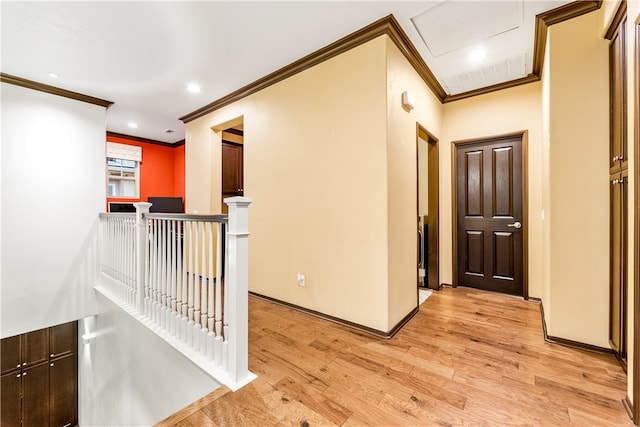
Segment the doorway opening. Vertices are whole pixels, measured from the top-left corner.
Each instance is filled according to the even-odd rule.
[[[419,287],[440,290],[439,271],[439,169],[438,140],[422,126],[418,122],[417,127],[417,215],[418,255],[417,282]]]
[[[527,131],[482,139],[463,141],[453,141],[453,158],[453,286],[468,286],[480,289],[511,294],[528,298],[527,267],[527,212],[526,151]]]

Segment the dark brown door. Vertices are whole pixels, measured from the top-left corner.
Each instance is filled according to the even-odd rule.
[[[21,399],[20,395],[21,383],[21,375],[20,371],[18,371],[2,375],[0,389],[1,389],[0,398],[0,425],[4,427],[19,427],[21,424]]]
[[[50,389],[50,426],[72,426],[77,424],[76,419],[77,386],[76,375],[76,359],[74,355],[69,355],[51,362],[49,367]]]
[[[523,217],[522,136],[516,136],[498,140],[456,145],[457,282],[458,285],[518,295],[523,295],[523,236],[524,230]]]
[[[22,378],[22,389],[23,393],[22,402],[22,427],[41,426],[47,426],[49,422],[49,364],[45,363],[23,371]]]
[[[243,145],[222,141],[222,189],[223,197],[242,196],[243,194]]]

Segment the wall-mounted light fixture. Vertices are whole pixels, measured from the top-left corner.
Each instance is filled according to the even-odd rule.
[[[413,95],[408,91],[404,91],[402,94],[402,104],[404,109],[408,111],[411,111],[415,107]]]
[[[81,336],[84,345],[85,344],[89,344],[91,340],[92,340],[97,337],[97,334],[95,333],[85,333]]]

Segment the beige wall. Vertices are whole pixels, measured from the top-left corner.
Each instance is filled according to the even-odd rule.
[[[416,122],[418,118],[437,132],[439,128],[439,105],[385,35],[342,54],[186,125],[187,211],[220,212],[220,135],[213,130],[224,128],[223,124],[242,116],[244,123],[245,196],[255,199],[250,208],[250,290],[385,332],[416,306],[415,223],[416,206],[415,179]],[[414,113],[398,112],[394,106],[400,95],[395,89],[400,86],[416,91],[417,107]],[[306,287],[299,287],[295,279],[298,272],[306,275]],[[393,77],[387,86],[387,71]]]
[[[541,83],[538,82],[445,104],[443,116],[443,135],[440,151],[440,193],[441,263],[441,282],[452,283],[452,179],[452,141],[493,136],[522,131],[528,131],[528,162],[527,166],[529,186],[528,205],[529,252],[528,256],[529,270],[529,295],[538,297],[542,297],[541,262],[542,252],[541,189],[541,169],[542,137],[541,132],[542,120]]]
[[[601,28],[603,9],[549,27],[549,66],[547,75],[549,92],[549,123],[548,182],[542,185],[549,194],[549,205],[544,208],[548,212],[549,230],[549,246],[544,250],[549,259],[549,285],[550,299],[544,303],[549,335],[604,347],[608,347],[609,236],[608,108],[608,42],[602,38]]]
[[[389,287],[389,326],[393,326],[417,305],[417,248],[416,244],[417,222],[417,122],[438,138],[441,131],[441,118],[442,106],[439,100],[435,97],[395,45],[389,38],[385,37],[387,44],[387,113],[388,117],[387,140],[388,231],[389,261],[388,281]],[[409,112],[403,108],[401,96],[404,91],[408,91],[414,96],[415,108]]]

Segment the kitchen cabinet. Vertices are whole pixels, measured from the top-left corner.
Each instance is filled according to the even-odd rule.
[[[0,424],[7,427],[52,426],[56,427],[77,425],[77,322],[71,322],[3,339],[0,343],[2,374],[0,386]]]

